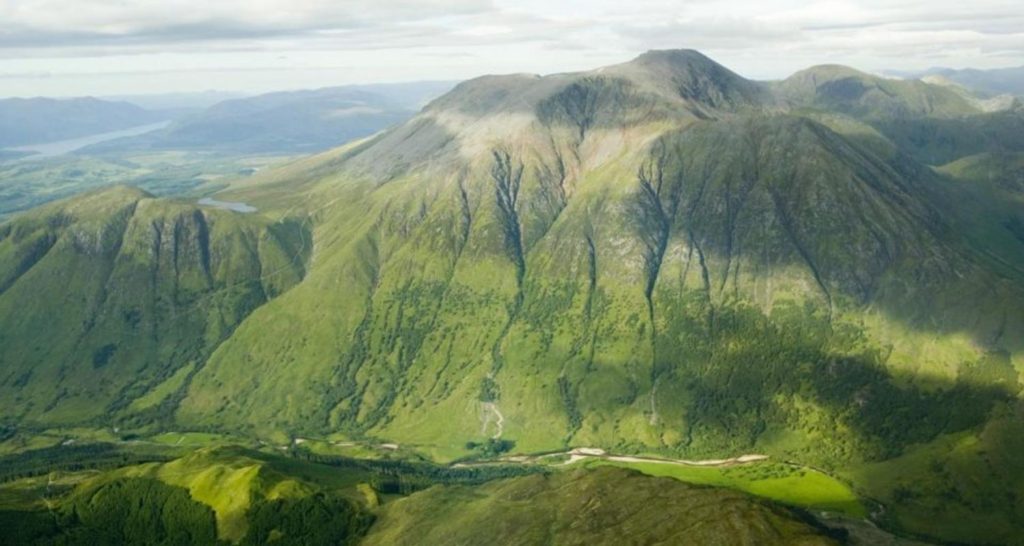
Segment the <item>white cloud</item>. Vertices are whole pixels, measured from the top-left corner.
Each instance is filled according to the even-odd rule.
[[[341,2],[330,0],[136,0],[127,1],[107,0],[5,0],[0,7],[0,24],[47,33],[92,34],[111,36],[148,35],[158,37],[168,34],[167,29],[217,27],[250,29],[253,33],[295,31],[366,26],[384,21],[393,23],[419,20],[455,14],[478,13],[492,9],[489,0],[345,0]]]

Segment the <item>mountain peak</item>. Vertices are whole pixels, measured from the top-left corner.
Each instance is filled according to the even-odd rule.
[[[698,61],[718,64],[698,50],[686,48],[678,48],[676,49],[655,49],[649,50],[636,57],[633,62],[647,63],[656,62],[687,62]]]
[[[852,77],[857,78],[874,79],[879,77],[875,76],[845,65],[835,64],[823,64],[810,67],[793,74],[789,79],[804,77],[811,77],[820,80],[827,80]]]
[[[608,69],[634,81],[640,82],[660,94],[680,98],[689,103],[714,109],[731,110],[741,107],[766,103],[770,96],[760,84],[746,79],[698,51],[691,49],[671,49],[667,50],[650,50],[628,62]]]
[[[660,76],[677,75],[685,73],[693,74],[698,73],[723,75],[732,79],[745,80],[724,66],[696,50],[690,49],[667,49],[665,50],[650,50],[623,64],[617,66],[624,67],[631,67],[651,71]]]

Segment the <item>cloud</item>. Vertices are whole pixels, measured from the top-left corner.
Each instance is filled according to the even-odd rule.
[[[5,0],[0,6],[0,47],[57,47],[77,45],[123,45],[186,42],[221,41],[307,35],[330,31],[387,28],[434,19],[485,13],[494,9],[489,0],[346,0],[339,2],[328,0],[135,0],[128,2],[114,2],[107,0]]]
[[[1017,0],[976,0],[968,5],[958,0],[682,0],[581,0],[558,2],[547,0],[0,0],[0,74],[50,74],[64,82],[81,73],[105,74],[104,85],[114,86],[114,70],[146,73],[152,70],[191,72],[199,82],[220,67],[233,74],[306,71],[313,82],[316,66],[354,66],[346,77],[368,79],[417,79],[470,77],[481,73],[566,71],[625,61],[646,49],[688,47],[702,50],[747,77],[778,78],[811,64],[837,62],[869,70],[924,68],[931,65],[990,67],[1024,64],[1024,11]],[[237,76],[234,85],[276,86],[269,76],[259,80]],[[43,89],[24,79],[20,89]],[[18,80],[7,75],[6,88]],[[175,85],[177,80],[166,80],[160,85]]]
[[[610,19],[609,23],[630,47],[640,50],[686,46],[706,50],[760,76],[779,77],[810,63],[839,62],[876,70],[925,63],[986,66],[994,64],[1024,63],[1024,12],[1018,1],[978,0],[969,4],[950,1],[846,1],[790,2],[786,0],[759,2],[740,0],[725,4],[698,2],[671,9],[658,2],[647,2],[646,17]]]

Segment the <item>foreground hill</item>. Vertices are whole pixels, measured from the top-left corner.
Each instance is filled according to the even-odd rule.
[[[249,216],[142,198],[160,212],[154,218],[121,212],[131,230],[102,228],[117,214],[94,204],[133,199],[103,192],[26,215],[3,227],[0,252],[18,257],[0,294],[5,399],[15,428],[109,425],[151,433],[171,426],[279,439],[332,434],[400,442],[437,459],[452,460],[501,439],[503,448],[532,453],[578,446],[715,458],[757,453],[827,468],[888,506],[886,525],[966,542],[1006,542],[1020,534],[1024,502],[1014,493],[1024,482],[1014,451],[1024,350],[1024,241],[1013,229],[1024,210],[997,194],[932,169],[927,156],[940,144],[943,163],[978,153],[995,141],[1012,150],[1024,145],[1020,109],[990,112],[939,85],[879,81],[851,70],[826,66],[776,84],[752,83],[694,51],[650,52],[628,63],[575,74],[490,76],[464,82],[404,124],[371,139],[298,162],[235,187],[222,198],[255,204],[261,213]],[[907,127],[975,128],[1000,139],[973,139],[964,150],[945,141],[906,137]],[[59,343],[42,342],[23,310],[40,318],[61,314]],[[107,249],[90,237],[110,232],[127,243]],[[136,309],[114,296],[122,291],[155,304]],[[140,339],[129,326],[136,318],[151,334]],[[156,251],[173,231],[177,251]],[[949,482],[953,471],[973,479]]]
[[[197,451],[167,462],[152,462],[103,471],[66,472],[17,480],[0,486],[0,521],[5,525],[0,544],[273,544],[313,546],[323,544],[482,544],[500,537],[502,544],[743,544],[830,545],[862,543],[843,529],[830,529],[805,513],[721,489],[692,486],[667,478],[654,478],[623,469],[561,470],[534,468],[502,480],[500,467],[489,473],[396,462],[332,459],[329,464],[308,462],[237,448]]]
[[[807,545],[840,544],[845,535],[830,536],[830,530],[801,519],[790,511],[754,501],[737,493],[685,485],[673,480],[643,477],[621,469],[600,468],[592,471],[563,472],[547,475],[541,474],[489,483],[483,486],[438,486],[385,506],[381,515],[362,543],[369,545],[460,544],[483,544],[500,535],[503,544],[513,545],[554,544],[670,544],[683,542],[692,544]]]

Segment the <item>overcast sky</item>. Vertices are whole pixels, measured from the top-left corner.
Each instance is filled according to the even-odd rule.
[[[757,0],[718,1],[598,0],[577,1],[535,0],[0,0],[0,96],[56,96],[155,93],[216,89],[249,92],[371,82],[462,79],[486,73],[530,72],[545,73],[585,69],[627,60],[650,48],[697,48],[744,76],[761,79],[779,78],[812,64],[841,63],[871,71],[923,69],[934,66],[991,68],[1024,65],[1024,2],[1020,0],[841,1]]]

